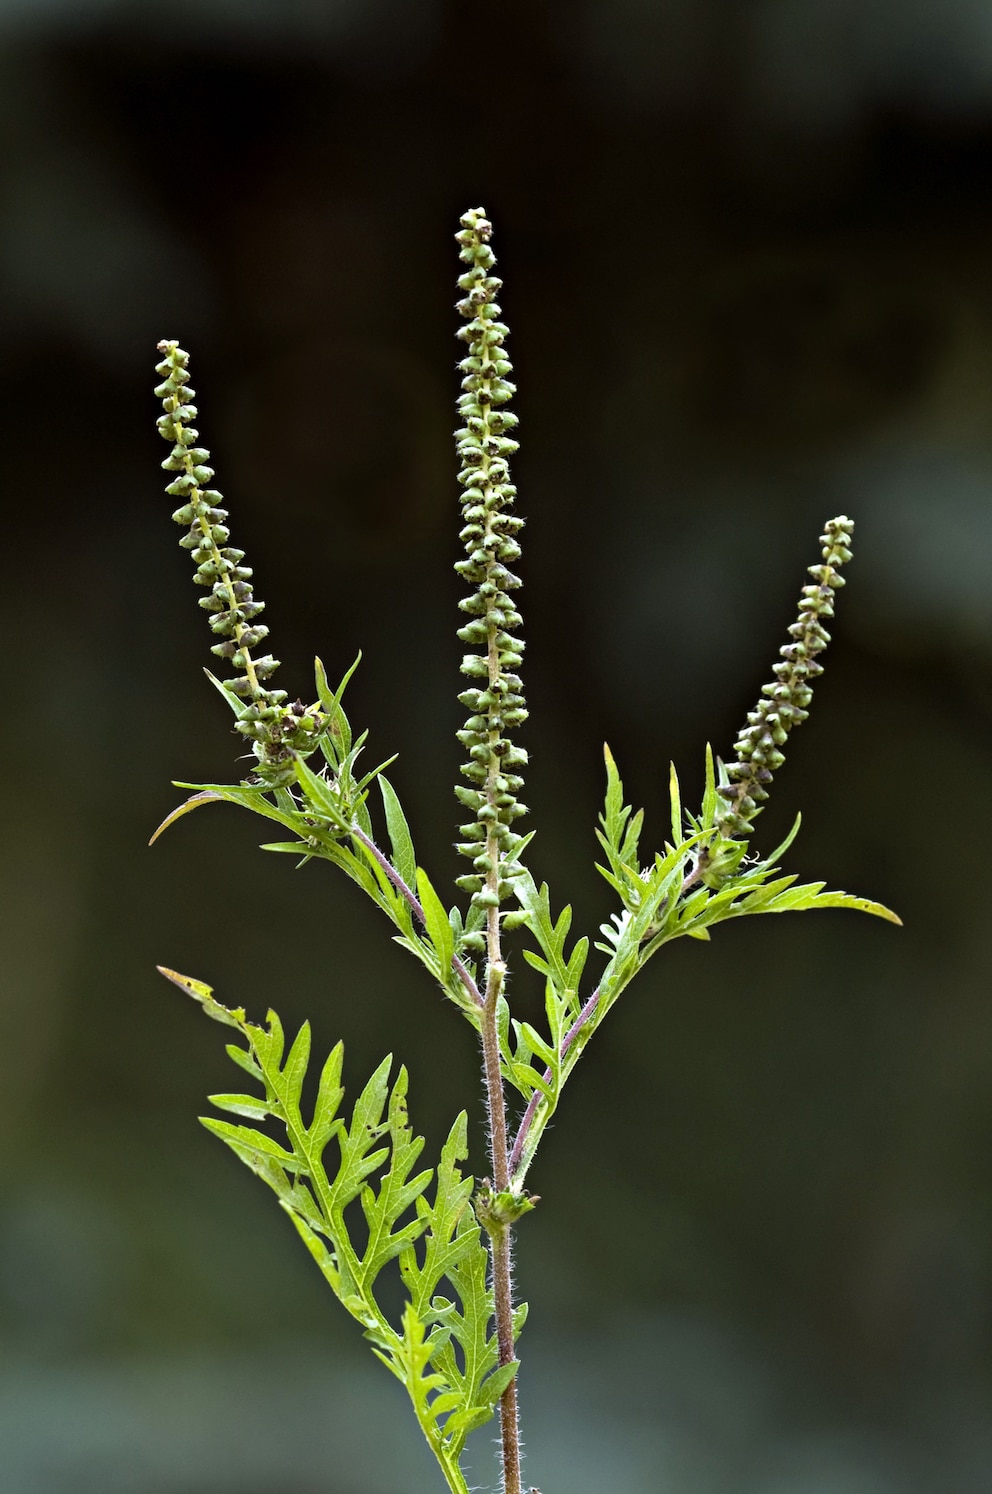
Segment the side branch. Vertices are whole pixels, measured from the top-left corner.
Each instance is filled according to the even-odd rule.
[[[525,1144],[543,1095],[540,1090],[535,1090],[531,1096],[522,1118],[510,1152],[509,1166],[512,1185],[523,1155]],[[560,1056],[563,1060],[579,1033],[595,1012],[600,1000],[602,988],[598,985],[582,1008],[574,1022],[562,1038],[559,1050]],[[705,854],[700,852],[692,869],[682,881],[678,895],[679,900],[704,876],[707,866]],[[546,1067],[543,1078],[549,1084],[553,1078],[552,1068]]]
[[[525,1142],[542,1096],[540,1090],[535,1090],[526,1108],[510,1153],[509,1162],[511,1182],[521,1159]],[[593,1014],[599,1002],[601,994],[601,987],[597,987],[584,1005],[577,1018],[561,1040],[560,1055],[563,1059],[581,1030]],[[546,1068],[544,1078],[547,1083],[553,1079],[552,1069]]]
[[[351,829],[352,837],[358,840],[376,862],[410,907],[422,927],[426,928],[426,918],[420,900],[393,866],[383,851],[356,823]],[[463,961],[456,953],[452,958],[452,967],[472,1000],[480,1009],[485,1007],[485,999]]]

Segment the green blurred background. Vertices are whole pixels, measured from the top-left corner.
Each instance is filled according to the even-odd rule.
[[[213,982],[221,999],[313,1019],[320,1047],[345,1037],[352,1089],[391,1046],[412,1068],[412,1113],[434,1147],[477,1080],[472,1038],[345,880],[255,852],[255,822],[220,807],[184,820],[150,852],[147,835],[180,798],[169,780],[230,778],[238,747],[202,673],[209,641],[163,490],[151,368],[161,336],[192,348],[203,433],[259,584],[286,688],[306,694],[315,650],[337,675],[364,648],[350,707],[393,773],[434,880],[455,874],[456,598],[454,229],[459,212],[481,201],[494,219],[519,388],[530,768],[534,868],[592,929],[613,907],[590,868],[606,738],[661,841],[669,757],[697,798],[706,739],[725,753],[772,662],[826,516],[856,517],[856,556],[812,722],[795,741],[756,840],[766,852],[803,808],[791,869],[894,905],[905,930],[839,912],[749,923],[664,954],[623,1000],[580,1069],[531,1179],[544,1201],[520,1232],[519,1287],[535,1304],[522,1346],[528,1473],[546,1494],[977,1494],[992,1487],[992,1047],[988,894],[992,604],[992,9],[986,0],[511,0],[488,8],[456,0],[0,0],[0,296],[4,506],[3,1082],[0,1086],[0,1483],[10,1494],[428,1494],[439,1482],[401,1396],[332,1299],[268,1194],[195,1123],[207,1093],[231,1081],[219,1033],[153,973],[159,961]],[[473,1482],[495,1476],[488,1430],[473,1448]],[[514,989],[525,1008],[541,996],[524,972]]]

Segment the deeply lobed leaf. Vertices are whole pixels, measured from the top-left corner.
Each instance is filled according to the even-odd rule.
[[[205,1116],[202,1123],[273,1189],[318,1267],[347,1310],[361,1323],[377,1355],[406,1386],[422,1429],[446,1473],[451,1488],[468,1494],[457,1461],[469,1432],[489,1419],[517,1364],[499,1369],[486,1251],[471,1201],[474,1182],[458,1166],[467,1157],[467,1118],[463,1112],[455,1121],[441,1154],[432,1201],[425,1196],[435,1170],[413,1171],[425,1143],[411,1131],[407,1109],[407,1075],[403,1067],[390,1084],[391,1057],[385,1058],[362,1089],[348,1117],[341,1113],[343,1045],[338,1042],[323,1066],[309,1122],[304,1117],[302,1095],[311,1053],[310,1026],[304,1022],[288,1049],[279,1016],[270,1010],[264,1027],[248,1021],[243,1010],[222,1007],[206,984],[164,969],[166,976],[198,1001],[207,1015],[237,1030],[245,1046],[228,1045],[230,1058],[262,1085],[263,1094],[220,1093],[210,1098],[217,1106],[254,1124],[238,1124]],[[396,1258],[409,1297],[398,1329],[392,1325],[376,1299],[376,1284],[385,1266]],[[359,1199],[366,1228],[364,1248],[357,1248],[345,1211]],[[274,1123],[284,1132],[278,1141],[264,1128]],[[328,1146],[334,1143],[337,1165],[329,1165]]]

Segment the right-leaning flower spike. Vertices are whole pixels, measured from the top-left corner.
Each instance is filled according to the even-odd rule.
[[[774,667],[775,681],[763,687],[762,696],[735,745],[738,760],[726,767],[730,782],[718,790],[728,804],[716,823],[721,834],[728,838],[748,837],[774,772],[784,761],[783,747],[791,730],[807,718],[813,680],[824,671],[816,658],[831,640],[820,619],[832,617],[835,591],[846,584],[838,569],[851,559],[850,543],[854,522],[843,515],[829,520],[821,537],[823,562],[808,569],[814,583],[803,587],[798,620],[788,628],[791,641],[780,649],[781,661]]]
[[[480,683],[457,697],[471,712],[457,739],[468,749],[469,761],[460,768],[473,787],[456,787],[457,797],[473,812],[473,819],[461,827],[460,853],[472,860],[474,873],[457,881],[483,907],[496,908],[511,886],[507,877],[519,840],[509,827],[527,809],[515,798],[523,783],[516,769],[527,762],[527,752],[511,743],[508,732],[527,718],[518,669],[524,644],[512,635],[523,620],[508,595],[522,583],[506,566],[521,555],[514,536],[524,522],[509,512],[517,489],[509,482],[508,457],[519,445],[507,435],[518,419],[504,407],[516,389],[506,378],[513,370],[502,345],[509,329],[501,322],[495,297],[503,283],[490,272],[496,260],[489,243],[493,227],[480,207],[464,214],[456,237],[467,271],[457,280],[464,297],[456,307],[467,323],[457,335],[468,344],[468,354],[458,366],[464,376],[458,410],[464,424],[456,433],[464,526],[459,534],[468,555],[454,569],[475,588],[459,605],[472,619],[457,635],[480,651],[464,656],[460,670]]]

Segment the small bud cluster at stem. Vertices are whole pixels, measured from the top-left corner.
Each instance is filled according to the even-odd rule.
[[[527,809],[515,798],[523,783],[516,770],[527,762],[527,752],[511,743],[510,733],[527,718],[518,670],[524,645],[514,634],[523,622],[509,595],[522,584],[507,567],[521,555],[515,536],[524,522],[510,512],[517,489],[509,482],[508,458],[518,447],[508,434],[518,421],[505,407],[516,388],[506,377],[513,371],[502,345],[508,332],[495,299],[502,282],[491,273],[496,258],[489,245],[492,229],[481,208],[461,217],[460,258],[469,268],[457,281],[464,297],[456,307],[467,323],[457,335],[468,344],[468,355],[458,364],[463,377],[458,409],[464,425],[456,433],[464,526],[460,534],[467,556],[454,569],[475,588],[459,605],[472,618],[457,636],[478,651],[465,655],[460,670],[478,683],[458,696],[471,713],[458,737],[470,757],[460,770],[472,787],[456,787],[456,794],[474,817],[461,827],[460,853],[472,861],[473,873],[457,882],[480,905],[493,910],[510,890],[514,856],[520,842],[510,827]]]
[[[193,582],[210,590],[198,605],[210,614],[209,625],[219,640],[210,651],[239,671],[235,678],[223,682],[225,689],[248,703],[240,708],[236,729],[252,742],[258,762],[254,777],[269,788],[293,779],[293,753],[314,751],[322,724],[321,712],[298,701],[286,705],[287,693],[264,685],[280,663],[270,655],[255,657],[253,651],[267,636],[268,628],[256,621],[265,604],[253,598],[251,582],[252,569],[243,565],[244,552],[228,544],[229,530],[220,492],[207,486],[214,476],[207,449],[198,445],[198,432],[189,424],[197,415],[188,369],[188,354],[173,340],[157,344],[163,358],[155,370],[165,379],[154,392],[163,402],[164,413],[156,423],[161,436],[174,445],[162,468],[178,474],[165,491],[182,502],[172,518],[187,530],[179,544],[191,551],[196,568]]]
[[[807,718],[813,680],[824,671],[816,656],[824,650],[831,639],[820,619],[832,617],[835,591],[846,584],[838,569],[851,559],[850,541],[854,525],[845,515],[829,520],[821,537],[823,563],[809,568],[813,584],[803,587],[798,620],[789,627],[790,642],[780,649],[781,661],[774,667],[775,681],[764,686],[759,704],[748,714],[747,725],[735,744],[737,760],[726,768],[730,783],[718,791],[728,803],[717,824],[724,837],[747,837],[763,802],[768,796],[768,784],[784,760],[783,749],[790,731]]]

